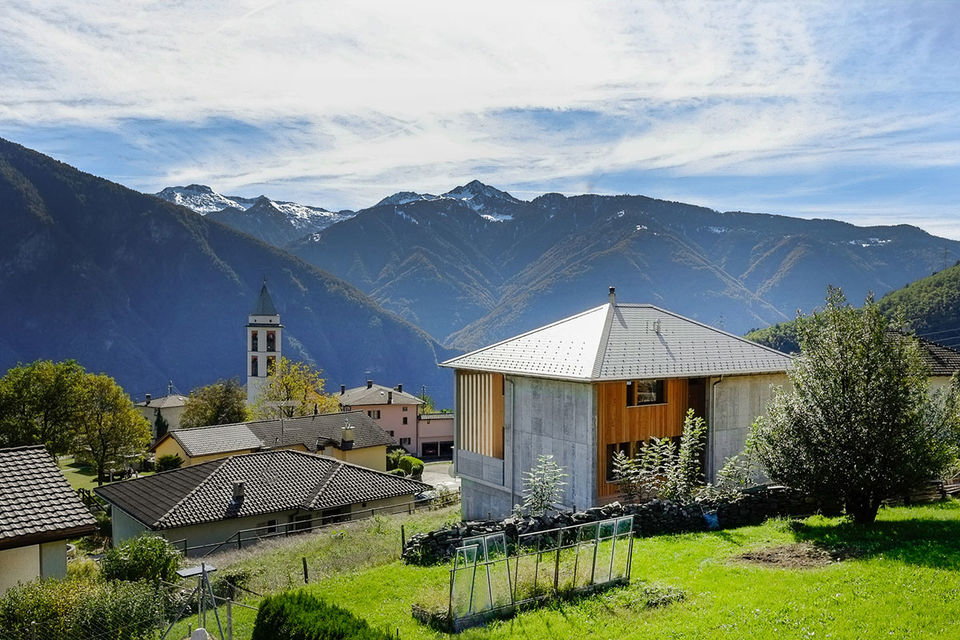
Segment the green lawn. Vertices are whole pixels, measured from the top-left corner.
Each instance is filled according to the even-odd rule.
[[[71,487],[76,490],[81,488],[91,490],[97,487],[96,472],[92,467],[75,462],[73,456],[63,456],[58,459],[59,466]],[[149,476],[155,472],[141,472],[141,476]]]
[[[637,539],[633,551],[633,585],[601,595],[523,613],[512,619],[462,633],[463,639],[498,638],[568,638],[580,636],[598,639],[647,638],[937,638],[960,637],[960,503],[955,501],[927,506],[883,509],[875,527],[856,527],[840,520],[815,517],[800,522],[771,521],[761,526],[726,531]],[[222,571],[243,566],[260,571],[250,584],[266,591],[302,584],[300,557],[306,555],[312,570],[310,589],[365,618],[373,625],[399,630],[401,638],[437,638],[443,636],[413,621],[409,607],[416,601],[442,599],[448,584],[448,566],[424,568],[407,566],[396,560],[399,519],[389,518],[374,524],[353,524],[338,534],[319,534],[289,547],[244,551],[242,556],[223,556],[217,565]],[[828,548],[845,559],[821,568],[794,569],[759,566],[736,560],[742,552],[804,541]],[[646,606],[644,592],[652,585],[681,589],[684,600],[656,608]],[[454,516],[448,510],[417,517],[409,526],[426,528]],[[253,615],[239,613],[236,639],[247,638]]]

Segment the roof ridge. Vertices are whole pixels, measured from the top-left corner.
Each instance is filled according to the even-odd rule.
[[[46,450],[45,445],[41,444],[36,444],[32,445],[22,445],[11,447],[0,448],[0,453],[11,451],[18,451],[36,449],[41,449]]]
[[[330,483],[342,470],[342,466],[334,463],[331,467],[318,482],[306,500],[301,504],[301,508],[310,510],[319,497]],[[323,460],[324,456],[314,456]],[[341,462],[338,460],[330,458],[331,461]]]
[[[178,501],[174,504],[155,520],[154,526],[160,527],[166,518],[183,504],[188,499],[198,492],[201,487],[205,486],[212,477],[223,467],[232,460],[232,456],[207,462],[200,465],[192,465],[186,469],[198,467],[203,464],[220,463],[212,467],[210,472]],[[174,469],[173,472],[179,469]]]
[[[591,378],[598,378],[605,360],[611,325],[616,312],[616,304],[607,303],[608,309],[600,339],[598,344],[593,366],[591,370]]]

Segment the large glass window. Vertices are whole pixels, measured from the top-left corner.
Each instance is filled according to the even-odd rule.
[[[665,390],[666,386],[664,380],[635,380],[626,382],[626,406],[639,406],[653,404],[660,404],[666,402]]]

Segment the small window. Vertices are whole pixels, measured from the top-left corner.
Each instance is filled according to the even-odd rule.
[[[394,437],[394,431],[390,430],[391,431],[387,431],[387,432],[390,437]]]
[[[407,406],[403,406],[402,408],[402,412],[406,412],[408,411],[408,407]]]
[[[267,331],[266,340],[266,350],[269,352],[276,352],[276,331]]]
[[[250,371],[251,371],[250,375],[253,377],[259,377],[258,357],[254,355],[251,359],[251,367]]]
[[[403,438],[400,438],[400,442],[399,440],[400,445],[410,445],[411,443],[411,438],[407,437]]]
[[[251,351],[259,351],[258,347],[259,343],[258,338],[259,332],[255,330],[251,332]]]
[[[665,380],[635,380],[626,382],[626,406],[638,406],[654,404],[661,404],[666,402],[665,389]]]
[[[275,373],[275,360],[276,360],[275,356],[267,356],[266,363],[266,370],[267,376],[273,376]]]
[[[407,417],[403,417],[402,419],[402,423],[403,425],[407,425],[408,423],[408,419]]]

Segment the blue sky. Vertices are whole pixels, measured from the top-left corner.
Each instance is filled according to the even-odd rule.
[[[497,2],[150,2],[34,2],[0,4],[0,134],[94,173],[150,193],[170,184],[204,183],[230,195],[266,195],[332,208],[360,208],[398,190],[442,192],[476,177],[527,199],[548,191],[642,194],[717,208],[837,218],[860,224],[915,224],[939,235],[960,238],[960,2]]]

